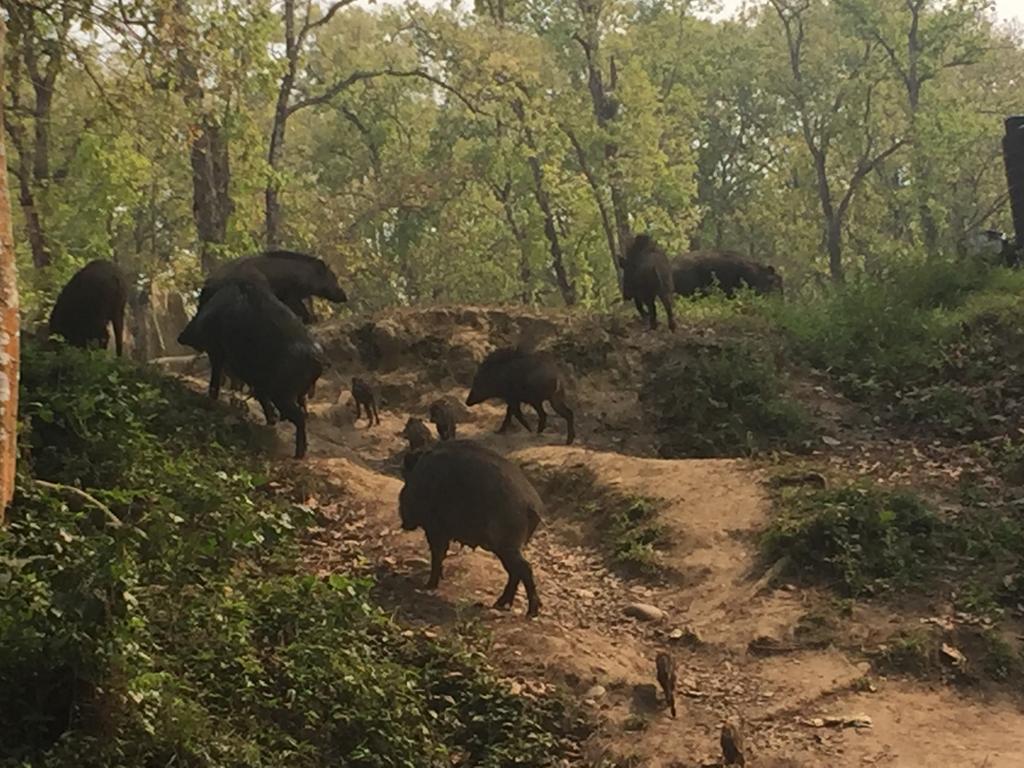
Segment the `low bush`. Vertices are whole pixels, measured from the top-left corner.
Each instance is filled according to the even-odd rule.
[[[912,494],[856,486],[832,490],[794,494],[762,538],[762,553],[769,563],[785,558],[787,575],[796,578],[821,579],[849,595],[873,594],[915,584],[931,570],[940,551],[938,537],[942,523],[922,501]]]
[[[641,392],[641,401],[657,427],[660,453],[666,457],[707,457],[749,455],[776,448],[799,449],[812,437],[813,431],[809,417],[802,407],[787,395],[780,372],[773,358],[761,348],[745,341],[714,346],[691,346],[676,348],[649,361],[650,375]]]

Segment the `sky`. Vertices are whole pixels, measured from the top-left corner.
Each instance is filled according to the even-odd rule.
[[[1024,0],[995,0],[994,4],[995,6],[997,17],[1003,20],[1015,20],[1020,23],[1024,24]],[[742,4],[743,0],[719,0],[723,5],[724,16],[730,15],[734,11]]]
[[[993,0],[997,17],[1002,20],[1012,20],[1024,25],[1024,0]],[[743,0],[719,0],[723,6],[722,16],[729,16],[742,5]],[[382,0],[383,4],[394,5],[402,5],[404,0]],[[425,5],[436,5],[446,0],[419,0]]]

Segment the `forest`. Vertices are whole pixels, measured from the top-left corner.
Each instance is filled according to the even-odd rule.
[[[604,307],[618,298],[616,257],[629,230],[650,231],[672,253],[700,247],[731,249],[780,266],[789,286],[819,289],[829,281],[882,280],[897,265],[963,256],[978,229],[1011,230],[999,144],[1004,116],[1024,111],[1024,47],[1019,26],[996,22],[984,0],[890,2],[790,0],[750,5],[734,19],[713,21],[698,3],[669,1],[483,2],[468,6],[296,2],[4,2],[8,23],[6,114],[16,238],[25,309],[41,317],[63,279],[92,258],[111,258],[138,278],[137,303],[155,278],[190,290],[215,263],[273,245],[308,251],[325,258],[352,287],[353,306],[369,308],[437,302],[497,302]]]
[[[1024,19],[990,0],[758,0],[722,9],[710,0],[408,0],[0,0],[3,41],[0,240],[0,768],[716,768],[738,764],[760,768],[1019,768],[1024,749],[1024,285],[1003,143],[1024,110]]]

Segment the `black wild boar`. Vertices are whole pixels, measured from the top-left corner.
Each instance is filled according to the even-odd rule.
[[[120,357],[123,353],[124,311],[127,299],[127,282],[121,269],[112,262],[105,260],[94,260],[77,272],[62,289],[52,310],[49,320],[49,333],[62,335],[68,343],[83,348],[95,344],[105,349],[109,340],[108,323],[113,326],[116,354]]]
[[[573,412],[566,403],[562,376],[554,357],[547,353],[526,351],[518,347],[497,349],[482,361],[475,375],[466,403],[471,406],[492,398],[505,400],[507,407],[506,415],[498,433],[505,433],[514,417],[530,432],[530,427],[521,411],[522,402],[531,405],[538,413],[538,433],[544,432],[548,418],[542,403],[548,401],[556,412],[567,421],[567,444],[571,444],[575,437]]]
[[[723,723],[720,734],[720,744],[723,754],[723,762],[725,766],[737,765],[742,766],[746,765],[743,735],[739,721],[734,718]]]
[[[429,412],[430,420],[434,425],[441,440],[447,440],[454,439],[456,435],[456,429],[457,419],[455,411],[451,403],[442,398],[434,402],[430,405]]]
[[[434,438],[426,424],[420,418],[409,418],[403,430],[399,435],[408,441],[410,451],[416,451],[430,445],[434,442]]]
[[[709,293],[717,283],[728,298],[733,297],[744,285],[761,295],[783,291],[783,279],[772,266],[758,263],[731,252],[695,251],[682,255],[673,262],[673,278],[674,290],[678,295],[689,296]]]
[[[243,279],[261,282],[265,280],[274,294],[306,324],[310,324],[315,319],[308,304],[310,297],[317,296],[336,302],[346,302],[348,297],[339,285],[336,274],[320,259],[306,254],[283,250],[272,250],[259,255],[244,258],[225,264],[207,278],[199,298],[200,309],[227,281]]]
[[[211,361],[211,395],[215,400],[225,367],[251,387],[270,424],[275,421],[274,408],[297,428],[295,458],[303,458],[307,449],[305,398],[324,369],[326,362],[322,349],[299,319],[263,285],[243,280],[226,282],[179,334],[178,342],[208,353]]]
[[[364,411],[370,426],[375,423],[379,425],[380,421],[379,415],[377,409],[377,402],[373,387],[370,383],[359,377],[353,377],[351,384],[352,395],[356,405],[356,422]]]
[[[406,481],[398,499],[402,529],[410,531],[423,527],[431,552],[431,573],[425,588],[436,588],[442,575],[442,563],[452,540],[471,547],[480,547],[497,555],[508,574],[507,584],[494,605],[498,608],[511,608],[520,582],[524,585],[528,602],[527,616],[536,616],[541,606],[530,564],[522,555],[522,549],[530,539],[540,521],[543,504],[538,494],[517,465],[477,443],[465,440],[439,442],[435,447],[417,454],[406,454]]]
[[[674,660],[667,652],[659,652],[656,657],[656,673],[657,679],[665,697],[666,703],[669,707],[673,718],[676,718],[676,708],[674,698],[674,693],[676,685],[676,665]]]
[[[623,297],[625,301],[633,300],[641,317],[648,317],[651,330],[657,327],[656,300],[660,299],[666,313],[669,328],[674,331],[676,327],[673,315],[673,287],[671,267],[668,258],[649,235],[641,234],[634,237],[627,248],[625,258],[620,258],[620,264],[623,270],[622,287]]]

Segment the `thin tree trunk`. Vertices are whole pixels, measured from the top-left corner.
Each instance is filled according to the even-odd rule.
[[[564,264],[564,259],[555,218],[548,194],[535,140],[533,133],[526,121],[525,110],[521,102],[515,101],[512,107],[524,131],[525,142],[528,153],[527,161],[532,175],[534,196],[543,216],[545,235],[548,241],[552,262],[552,267],[561,296],[566,306],[573,306],[576,302],[575,288],[569,279]]]
[[[620,272],[619,253],[617,246],[616,233],[614,229],[599,185],[588,162],[585,150],[574,133],[566,128],[565,132],[573,146],[582,172],[590,187],[599,212],[615,275]],[[622,234],[621,229],[619,235],[621,243]],[[614,189],[612,193],[614,199]]]
[[[17,450],[16,446],[20,349],[19,308],[15,257],[11,221],[11,210],[7,184],[7,159],[4,139],[2,102],[0,104],[0,524],[4,521],[6,510],[14,495]],[[0,16],[0,51],[4,50],[6,27]],[[0,55],[0,93],[4,82],[3,59]]]
[[[267,160],[270,173],[265,190],[265,217],[266,243],[268,248],[278,247],[282,220],[279,194],[278,165],[284,145],[289,114],[289,106],[296,75],[298,60],[298,51],[295,26],[295,0],[285,0],[283,8],[285,31],[285,42],[287,67],[279,86],[268,149]]]

